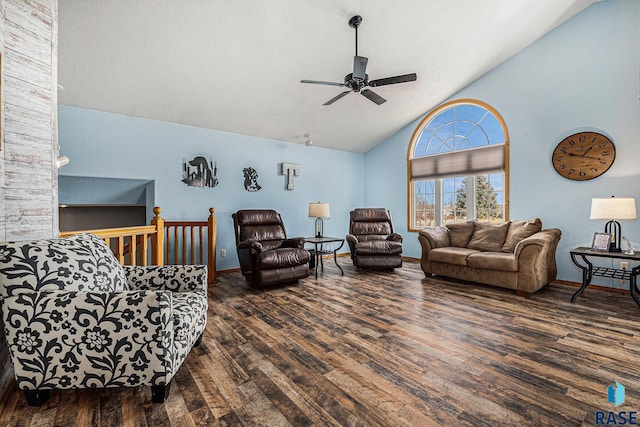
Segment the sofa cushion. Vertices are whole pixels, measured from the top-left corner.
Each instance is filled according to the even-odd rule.
[[[123,268],[117,261],[104,241],[96,236],[89,234],[81,234],[64,238],[11,242],[0,244],[0,281],[2,285],[1,293],[4,297],[31,290],[104,291],[127,290],[127,283]]]
[[[473,249],[453,247],[444,247],[440,248],[434,249],[428,252],[429,261],[466,266],[467,266],[467,258],[472,254],[478,253],[479,251]]]
[[[467,265],[472,268],[486,269],[491,270],[516,272],[518,269],[518,261],[513,253],[495,252],[477,252],[468,256]]]
[[[110,282],[109,291],[117,291],[128,290],[127,279],[123,267],[116,258],[112,251],[103,239],[91,233],[82,233],[65,238],[70,241],[75,242],[87,248],[94,255],[99,270],[104,272]]]
[[[448,224],[446,226],[449,231],[450,245],[455,247],[459,247],[466,248],[474,232],[475,228],[474,222],[470,221],[465,222]]]
[[[381,235],[386,236],[391,234],[391,226],[389,222],[354,222],[351,227],[351,233],[357,236],[364,235]]]
[[[501,252],[504,245],[510,224],[509,222],[498,224],[485,223],[477,221],[475,223],[475,230],[467,246],[469,248],[484,251],[497,252]]]
[[[514,252],[516,245],[522,240],[542,230],[542,224],[539,218],[532,219],[534,220],[526,221],[520,220],[512,221],[507,234],[505,242],[502,248],[502,251],[507,252]]]
[[[424,231],[420,231],[419,234],[427,238],[432,249],[434,248],[450,246],[450,242],[449,231],[447,227],[439,226]]]
[[[402,252],[402,243],[389,240],[369,240],[371,241],[358,242],[355,247],[358,256],[381,255],[400,255]]]

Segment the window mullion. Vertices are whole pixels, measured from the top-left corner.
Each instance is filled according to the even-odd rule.
[[[466,176],[466,202],[467,216],[467,220],[472,220],[477,218],[476,203],[476,181],[475,176]]]
[[[435,210],[434,214],[436,225],[444,225],[443,216],[443,179],[434,179],[434,185],[435,193],[434,200]]]

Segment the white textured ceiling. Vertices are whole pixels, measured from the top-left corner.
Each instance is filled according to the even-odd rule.
[[[593,0],[190,0],[59,0],[59,83],[65,88],[58,93],[59,104],[100,110],[303,144],[305,133],[311,132],[314,145],[364,153],[421,115],[594,2]],[[321,105],[345,89],[340,87],[300,84],[301,79],[342,82],[353,66],[355,31],[347,25],[350,17],[357,14],[364,18],[358,31],[359,55],[368,57],[367,75],[373,79],[415,72],[418,81],[374,88],[387,102],[379,106],[354,92],[330,106]]]

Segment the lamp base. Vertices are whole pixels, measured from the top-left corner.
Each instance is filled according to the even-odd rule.
[[[621,252],[620,243],[619,245],[621,233],[621,227],[620,223],[614,220],[610,220],[605,225],[605,232],[611,234],[612,237],[609,248],[609,252]]]
[[[323,219],[319,217],[317,218],[316,219],[315,225],[316,229],[316,237],[318,238],[323,237]]]

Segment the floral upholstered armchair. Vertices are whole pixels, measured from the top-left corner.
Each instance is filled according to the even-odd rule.
[[[52,389],[126,387],[151,386],[152,401],[163,402],[168,395],[171,379],[184,361],[192,346],[199,344],[206,323],[207,303],[206,266],[121,266],[104,241],[92,234],[79,234],[66,238],[4,243],[0,244],[0,309],[18,388],[23,390],[30,405],[40,405],[47,401]]]

